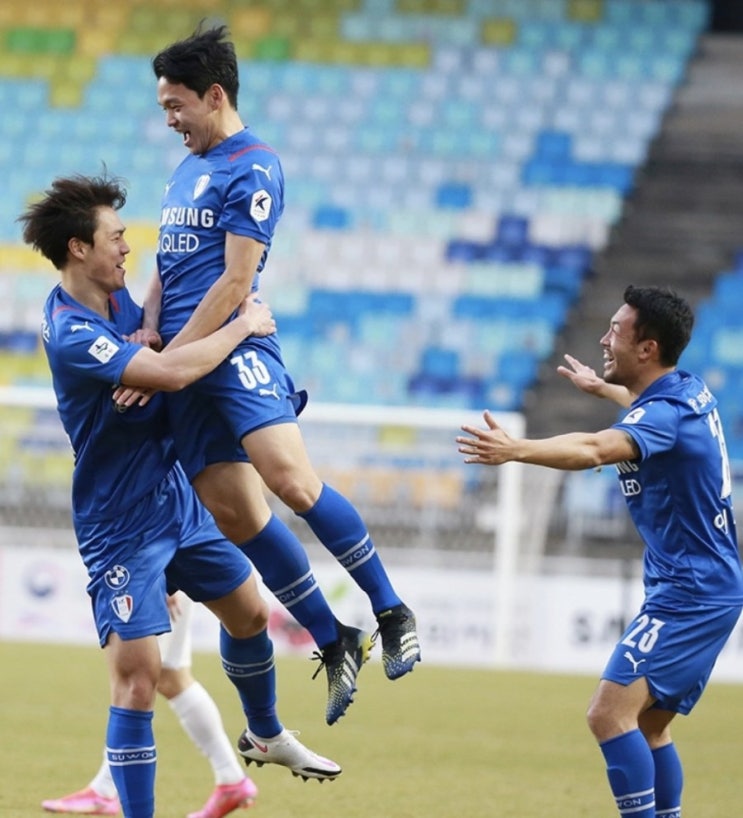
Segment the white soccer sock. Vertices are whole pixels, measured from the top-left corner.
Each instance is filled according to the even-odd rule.
[[[103,753],[103,761],[97,773],[89,785],[97,794],[106,798],[111,798],[118,797],[118,793],[110,772],[105,747]]]
[[[216,704],[206,690],[199,682],[195,681],[183,692],[168,700],[171,707],[178,717],[184,730],[202,754],[208,758],[213,770],[216,784],[231,784],[240,782],[245,776],[229,739],[225,732],[220,714]]]

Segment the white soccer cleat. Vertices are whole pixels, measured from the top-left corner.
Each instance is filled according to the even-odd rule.
[[[312,777],[322,782],[327,779],[332,780],[343,771],[336,763],[313,752],[300,743],[295,737],[296,732],[284,729],[277,736],[267,739],[256,736],[247,729],[240,736],[237,746],[238,751],[248,765],[253,762],[260,766],[264,764],[277,764],[289,768],[293,774],[307,780]]]

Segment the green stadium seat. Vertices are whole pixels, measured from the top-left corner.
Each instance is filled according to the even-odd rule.
[[[60,29],[28,27],[19,27],[7,30],[5,37],[5,47],[10,53],[29,54],[60,54],[69,55],[74,51],[76,39],[76,31],[69,29]]]

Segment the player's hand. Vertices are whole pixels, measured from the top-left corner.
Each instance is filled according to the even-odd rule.
[[[150,329],[139,329],[129,335],[124,335],[125,340],[146,346],[158,352],[162,350],[163,345],[161,337],[157,331]]]
[[[511,461],[514,440],[499,426],[490,412],[486,410],[483,415],[488,429],[482,429],[466,425],[460,427],[468,436],[458,436],[455,441],[459,444],[458,451],[465,455],[465,463],[499,465]]]
[[[276,324],[269,306],[264,302],[259,301],[257,293],[251,293],[243,302],[238,311],[239,316],[248,323],[250,330],[248,334],[253,336],[262,337],[272,334],[276,332]]]
[[[557,372],[571,381],[577,388],[585,393],[603,397],[603,392],[606,386],[604,379],[597,375],[594,369],[584,364],[569,354],[565,354],[564,358],[569,366],[561,365],[557,367]]]
[[[629,407],[633,401],[633,396],[626,387],[616,384],[609,384],[590,367],[583,364],[572,356],[566,354],[564,357],[569,366],[557,366],[557,372],[571,381],[581,391],[599,398],[611,400],[621,406]]]
[[[142,388],[120,385],[114,388],[113,396],[113,400],[117,407],[122,410],[135,405],[145,407],[157,390],[149,388]]]

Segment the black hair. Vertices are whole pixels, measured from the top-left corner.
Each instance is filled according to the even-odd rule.
[[[156,78],[164,78],[172,84],[180,84],[197,93],[201,100],[212,85],[217,84],[223,88],[232,107],[237,110],[239,86],[237,59],[233,43],[227,39],[229,33],[226,26],[206,27],[203,19],[192,35],[185,39],[171,44],[157,54],[151,62]]]
[[[44,256],[58,269],[62,269],[67,262],[69,241],[74,238],[92,246],[94,242],[94,235],[98,222],[98,207],[110,207],[118,211],[126,202],[126,191],[120,179],[108,176],[105,171],[101,176],[93,177],[78,175],[56,178],[39,200],[31,204],[17,220],[23,225],[23,240]]]
[[[624,302],[634,308],[637,314],[634,326],[637,340],[653,339],[658,343],[660,354],[660,363],[664,366],[675,366],[690,340],[694,322],[694,315],[688,302],[670,289],[652,286],[648,287],[636,287],[629,285],[624,292]]]

